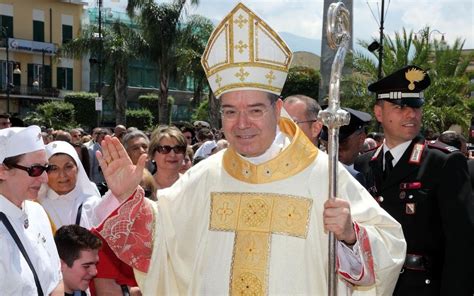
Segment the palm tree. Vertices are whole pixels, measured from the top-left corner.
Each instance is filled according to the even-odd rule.
[[[192,15],[187,20],[180,30],[177,52],[178,62],[178,67],[177,72],[182,74],[183,78],[189,77],[193,78],[194,92],[191,109],[198,108],[202,100],[202,95],[205,87],[210,88],[203,68],[201,64],[201,58],[214,27],[210,20],[200,15]],[[212,126],[219,126],[220,119],[218,110],[221,106],[215,97],[210,95],[208,99],[210,100],[209,109],[209,120]]]
[[[158,65],[160,74],[160,84],[159,123],[167,124],[170,118],[169,113],[168,98],[169,82],[171,75],[177,68],[177,50],[179,42],[179,32],[181,24],[182,13],[187,0],[177,0],[171,3],[162,3],[158,4],[151,0],[128,0],[127,13],[132,17],[137,17],[136,11],[139,11],[138,18],[144,37],[148,44],[148,53],[151,59]],[[191,0],[190,3],[194,5],[198,4],[198,0]]]
[[[424,109],[424,113],[429,115],[424,115],[424,125],[430,127],[437,132],[442,132],[448,129],[451,125],[456,124],[461,126],[466,131],[470,125],[471,119],[471,113],[468,106],[470,91],[470,83],[466,70],[473,56],[467,57],[462,57],[462,50],[464,43],[460,39],[456,39],[451,47],[443,41],[435,41],[431,43],[433,55],[429,57],[431,70],[430,68],[429,72],[432,83],[424,95],[428,98]]]
[[[214,26],[209,19],[199,15],[191,15],[188,19],[180,31],[178,43],[181,45],[177,48],[178,66],[178,72],[187,74],[180,77],[190,76],[193,80],[194,88],[193,107],[199,106],[203,90],[206,85],[208,85],[204,70],[201,64],[201,58],[207,44],[207,42],[214,28]]]
[[[137,53],[142,52],[140,49],[145,47],[145,42],[137,32],[125,24],[117,20],[110,24],[106,24],[102,30],[103,34],[102,67],[104,68],[109,67],[113,70],[116,117],[116,124],[126,124],[126,119],[125,112],[127,104],[128,68],[129,60],[139,57]],[[91,37],[99,30],[96,25],[85,26],[80,36],[72,40],[60,49],[61,55],[78,58],[88,54],[92,55],[99,51],[100,43],[100,39]]]
[[[383,73],[388,74],[410,64],[414,64],[428,70],[431,80],[431,86],[426,90],[423,122],[424,128],[430,128],[437,132],[441,132],[447,129],[453,124],[458,124],[466,129],[470,124],[471,113],[467,104],[467,99],[469,95],[469,80],[466,73],[466,69],[469,63],[470,57],[463,57],[461,54],[464,43],[459,38],[451,46],[442,41],[430,40],[430,27],[422,29],[421,38],[416,38],[412,31],[408,33],[403,29],[401,33],[395,33],[395,39],[385,36],[386,43],[384,48],[383,67]],[[354,75],[344,77],[342,102],[346,106],[358,107],[367,112],[372,112],[373,98],[371,104],[367,104],[369,95],[367,89],[367,85],[377,80],[377,53],[374,52],[368,55],[364,52],[356,51],[353,58],[354,64]],[[358,41],[363,48],[367,48],[370,42],[364,41]]]

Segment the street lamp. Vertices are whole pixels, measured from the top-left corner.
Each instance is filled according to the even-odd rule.
[[[16,64],[14,71],[13,69],[13,74],[17,75],[21,75],[22,73],[20,69],[18,64]]]
[[[380,21],[379,28],[379,41],[373,41],[368,47],[368,49],[371,53],[378,49],[378,79],[380,80],[382,77],[383,54],[383,44],[384,32],[383,34],[384,28],[385,4],[385,0],[382,0],[381,3]]]
[[[7,105],[7,113],[10,113],[10,93],[12,86],[10,82],[10,70],[9,51],[9,37],[7,31],[7,27],[0,27],[1,31],[2,34],[5,39],[6,43],[6,69],[7,67],[6,76],[6,85]]]
[[[430,39],[432,34],[435,33],[440,34],[441,36],[441,42],[445,42],[445,33],[440,31],[436,29],[431,30],[428,28],[424,28],[426,29],[422,29],[415,33],[414,34],[414,40],[418,40],[418,36],[420,36],[423,40],[425,37],[428,42],[429,42]]]

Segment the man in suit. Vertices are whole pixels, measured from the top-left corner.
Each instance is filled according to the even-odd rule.
[[[338,157],[340,162],[343,163],[346,168],[351,174],[362,186],[366,186],[365,176],[354,168],[354,163],[357,157],[363,150],[364,141],[367,135],[365,129],[372,119],[371,115],[367,113],[349,108],[342,108],[346,111],[350,113],[350,120],[349,125],[341,126],[339,132],[339,146]],[[324,125],[320,138],[327,148],[328,134],[328,129]]]
[[[361,156],[356,161],[354,168],[365,174],[369,191],[384,209],[402,224],[407,246],[406,260],[395,289],[394,295],[473,295],[474,269],[474,253],[472,249],[474,237],[473,217],[474,209],[468,172],[465,156],[456,149],[437,141],[426,141],[419,136],[424,100],[423,92],[430,84],[430,79],[427,73],[416,66],[407,66],[369,86],[369,90],[378,94],[373,113],[384,129],[385,141],[380,147]]]

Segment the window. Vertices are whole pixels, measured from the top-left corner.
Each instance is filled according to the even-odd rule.
[[[57,87],[58,89],[69,90],[73,90],[73,69],[71,68],[64,68],[58,67],[57,70]]]
[[[42,21],[33,20],[33,40],[35,41],[44,42],[44,22]]]
[[[12,16],[0,15],[0,27],[4,27],[6,31],[7,35],[7,37],[11,38],[15,37],[13,35],[13,18]],[[2,32],[1,34],[3,34]]]
[[[65,44],[72,40],[72,26],[70,25],[64,25],[63,23],[62,28],[62,43]]]

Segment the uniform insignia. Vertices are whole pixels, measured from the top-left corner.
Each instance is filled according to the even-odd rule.
[[[369,193],[371,193],[371,195],[375,196],[377,193],[377,189],[375,185],[374,185],[369,188],[368,189]]]
[[[409,159],[409,163],[416,164],[420,164],[421,159],[423,150],[424,150],[425,145],[423,144],[419,144],[419,143],[414,145],[412,152]]]
[[[29,221],[27,217],[24,221],[24,227],[26,230],[29,226]]]
[[[400,184],[400,188],[401,190],[414,189],[420,189],[422,187],[422,183],[420,182],[413,182],[409,183],[402,183]]]
[[[400,200],[401,199],[405,199],[406,195],[406,192],[405,191],[401,191],[399,195]]]
[[[409,91],[410,90],[414,90],[415,89],[415,85],[414,82],[419,82],[423,80],[425,76],[425,74],[424,72],[420,70],[415,68],[410,68],[405,74],[405,78],[410,82],[408,86]]]
[[[416,208],[415,203],[406,203],[406,207],[405,211],[407,215],[414,215],[416,211]]]
[[[452,146],[450,146],[442,142],[432,140],[434,141],[428,141],[427,144],[429,148],[434,148],[442,151],[446,153],[451,153],[457,151],[459,151],[460,150]]]

